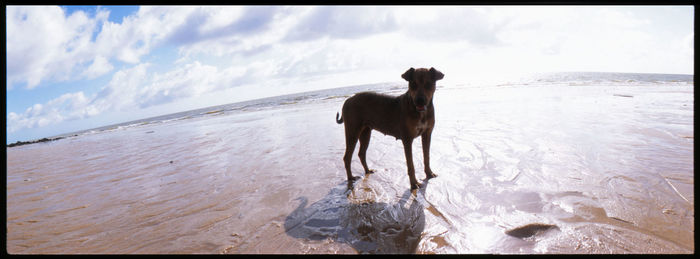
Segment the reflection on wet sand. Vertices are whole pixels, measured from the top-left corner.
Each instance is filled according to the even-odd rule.
[[[299,197],[300,204],[286,219],[284,225],[285,232],[290,236],[301,239],[318,240],[332,239],[349,244],[359,253],[385,253],[398,254],[415,253],[425,226],[425,220],[424,207],[418,199],[418,195],[424,196],[428,181],[423,180],[423,187],[417,190],[406,190],[397,203],[393,204],[375,201],[368,191],[366,185],[361,183],[356,187],[349,189],[347,184],[341,184],[335,187],[322,199],[310,205],[306,197]]]

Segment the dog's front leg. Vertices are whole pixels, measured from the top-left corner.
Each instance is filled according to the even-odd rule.
[[[429,153],[430,149],[431,137],[432,129],[430,129],[423,133],[421,137],[424,160],[424,168],[426,176],[426,179],[435,178],[437,175],[431,171],[429,160],[430,162],[430,157]]]
[[[417,189],[421,186],[420,185],[417,180],[416,180],[414,167],[412,157],[412,139],[403,139],[402,142],[403,142],[406,160],[411,189]]]

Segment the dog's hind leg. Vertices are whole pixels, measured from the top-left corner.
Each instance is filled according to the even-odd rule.
[[[355,127],[347,126],[350,125],[346,122],[345,132],[346,134],[346,149],[345,154],[343,159],[346,170],[347,177],[348,179],[348,183],[350,183],[360,178],[360,177],[352,177],[351,166],[352,156],[356,144],[358,139],[358,133],[360,132],[354,131]]]
[[[374,173],[374,170],[370,170],[368,167],[366,160],[366,151],[367,151],[370,140],[372,128],[366,127],[361,131],[359,139],[360,143],[360,145],[358,155],[365,171],[365,174],[369,174]]]

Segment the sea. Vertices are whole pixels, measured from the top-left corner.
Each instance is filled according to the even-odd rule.
[[[189,119],[269,108],[274,106],[313,102],[319,100],[343,97],[348,97],[356,93],[364,91],[371,91],[388,94],[395,94],[405,92],[406,85],[401,82],[385,82],[380,83],[350,86],[290,94],[219,105],[125,122],[89,129],[57,135],[48,139],[54,139],[79,136],[89,134],[96,134],[101,132],[118,130],[152,124]],[[565,86],[596,86],[607,85],[622,86],[627,85],[631,86],[694,85],[694,75],[678,74],[630,73],[590,72],[553,72],[551,73],[535,73],[505,78],[491,80],[487,83],[469,82],[455,85],[459,87],[520,87],[558,85]],[[443,86],[438,83],[438,88],[452,86]]]

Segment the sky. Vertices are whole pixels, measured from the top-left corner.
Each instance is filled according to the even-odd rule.
[[[435,67],[446,75],[442,85],[517,73],[570,71],[694,74],[694,6],[163,6],[6,6],[6,121],[7,143],[30,140],[198,108],[290,93],[364,84],[401,81],[400,75],[410,67]]]

